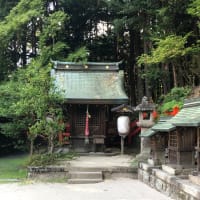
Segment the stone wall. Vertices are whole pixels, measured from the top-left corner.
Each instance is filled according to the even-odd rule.
[[[42,181],[54,180],[67,181],[70,177],[70,171],[101,171],[103,176],[103,179],[111,179],[121,177],[128,177],[133,179],[137,179],[137,168],[129,167],[124,167],[100,168],[88,168],[90,167],[82,168],[83,167],[73,168],[71,170],[70,166],[48,166],[42,167],[31,166],[33,167],[28,167],[28,178],[31,179]]]
[[[42,181],[63,181],[67,181],[69,177],[69,172],[67,168],[66,167],[54,166],[48,166],[44,167],[28,167],[28,178],[30,179]]]
[[[186,176],[178,177],[180,176],[171,175],[161,170],[161,167],[154,167],[149,165],[145,163],[140,163],[138,169],[138,179],[143,182],[147,184],[151,187],[154,188],[159,191],[174,199],[179,200],[199,200],[200,198],[200,186],[192,184],[187,178],[186,180]]]

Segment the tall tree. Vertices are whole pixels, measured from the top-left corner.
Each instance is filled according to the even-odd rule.
[[[152,34],[152,31],[154,27],[154,23],[156,22],[156,10],[159,6],[159,1],[141,1],[137,0],[125,1],[116,1],[112,0],[114,1],[109,1],[110,9],[115,13],[114,26],[117,33],[118,43],[117,41],[118,46],[118,50],[123,48],[123,52],[126,51],[126,69],[128,77],[128,84],[129,92],[132,104],[136,104],[136,102],[140,101],[141,97],[145,94],[149,96],[150,90],[150,86],[146,78],[142,80],[139,75],[143,69],[137,68],[136,59],[142,52],[147,52],[151,46],[151,42],[150,38]],[[122,54],[123,58],[125,56]]]

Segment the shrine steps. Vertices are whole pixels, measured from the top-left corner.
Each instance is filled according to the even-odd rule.
[[[69,176],[68,183],[73,184],[82,184],[95,183],[102,182],[103,180],[103,175],[101,171],[94,171],[94,168],[93,171],[69,171]]]

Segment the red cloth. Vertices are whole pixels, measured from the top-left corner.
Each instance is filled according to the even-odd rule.
[[[87,111],[86,118],[85,131],[85,136],[89,136],[89,113]]]
[[[165,113],[166,115],[171,116],[175,116],[180,110],[181,109],[177,106],[175,106],[171,112],[167,111]]]
[[[152,114],[154,119],[156,119],[158,117],[158,113],[154,110]]]
[[[172,116],[175,116],[180,110],[178,106],[175,106],[173,109],[173,111],[171,113]]]
[[[148,115],[146,112],[143,112],[142,115],[143,119],[146,119]]]

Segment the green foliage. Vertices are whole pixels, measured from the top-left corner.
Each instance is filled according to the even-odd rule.
[[[170,92],[166,95],[164,96],[163,103],[167,103],[167,102],[175,100],[176,101],[183,101],[190,93],[191,92],[191,88],[185,87],[174,87],[176,88],[172,88]]]
[[[138,59],[138,63],[139,65],[144,64],[151,64],[162,63],[166,62],[173,61],[173,59],[184,56],[185,55],[189,52],[190,48],[188,47],[187,49],[185,46],[187,42],[187,39],[189,35],[186,35],[185,37],[173,35],[170,35],[163,39],[158,39],[160,40],[156,41],[156,45],[157,47],[151,50],[151,55],[144,54],[139,57]]]
[[[64,154],[60,153],[46,154],[36,154],[32,156],[31,157],[29,161],[27,163],[28,166],[44,166],[54,164],[59,160],[61,159],[66,160],[71,160],[77,155],[74,153],[70,153],[72,152]]]
[[[28,35],[32,24],[35,26],[34,34],[37,34],[36,43],[38,40],[38,45],[40,49],[40,56],[31,60],[31,63],[25,68],[19,68],[11,75],[11,79],[0,86],[1,89],[0,94],[0,115],[12,119],[12,122],[6,123],[1,125],[2,133],[11,138],[17,138],[20,134],[28,135],[28,138],[33,142],[38,135],[43,135],[44,137],[53,139],[57,133],[63,129],[62,125],[54,125],[63,118],[60,106],[62,99],[54,87],[53,82],[50,77],[51,66],[49,63],[50,59],[65,57],[64,52],[69,47],[61,40],[64,26],[68,16],[62,11],[57,11],[45,16],[45,1],[41,0],[26,1],[22,0],[11,11],[4,21],[0,22],[0,38],[4,38],[0,42],[3,42],[2,46],[6,47],[10,42],[12,40],[23,38],[20,31],[26,27]],[[54,115],[54,123],[49,123],[45,120],[48,114]],[[29,49],[31,46],[29,42]]]
[[[39,40],[39,46],[41,50],[40,59],[40,65],[46,65],[49,61],[51,59],[61,59],[65,57],[65,51],[69,48],[67,44],[66,43],[62,41],[65,21],[66,22],[68,19],[67,14],[66,14],[62,11],[57,11],[44,18],[43,26],[43,30],[38,32]]]
[[[66,60],[70,62],[70,61],[73,62],[77,62],[86,63],[89,55],[88,49],[86,47],[82,47],[78,49],[74,52],[69,54]]]
[[[200,1],[198,0],[193,0],[191,4],[190,4],[188,9],[188,13],[195,16],[200,17]]]
[[[181,101],[172,100],[170,101],[165,103],[161,106],[160,111],[162,113],[169,112],[173,111],[173,108],[177,107],[181,109],[183,106],[183,102]]]
[[[1,86],[3,88],[0,92],[0,115],[11,118],[12,122],[5,124],[1,125],[2,133],[9,134],[14,137],[21,132],[23,133],[27,133],[30,140],[34,140],[40,134],[45,136],[54,135],[63,129],[62,125],[58,126],[58,121],[62,119],[62,114],[60,106],[62,102],[62,98],[58,92],[57,92],[49,75],[50,69],[49,67],[44,68],[39,66],[38,60],[34,60],[26,69],[18,69],[18,71],[14,73],[10,81]],[[48,114],[55,115],[53,123],[49,123],[45,120]],[[50,127],[51,127],[53,131],[50,131]]]
[[[186,87],[176,87],[172,89],[167,95],[163,96],[160,97],[160,102],[161,100],[162,104],[159,109],[161,113],[161,114],[166,112],[167,111],[172,111],[175,106],[176,108],[176,106],[181,109],[182,108],[184,99],[187,98],[191,91],[191,89]]]
[[[4,17],[8,15],[9,11],[18,3],[18,0],[9,0],[11,1],[0,0],[0,20],[3,19],[4,19]]]
[[[20,31],[23,26],[29,24],[27,23],[31,21],[31,19],[35,18],[40,17],[41,14],[43,10],[43,6],[44,2],[40,0],[21,0],[10,12],[8,16],[4,19],[6,20],[0,23],[0,38],[3,39],[7,39],[8,37],[12,37],[13,35],[16,31]]]
[[[193,0],[191,4],[189,6],[188,10],[187,10],[189,14],[194,15],[192,16],[198,17],[198,26],[200,29],[200,20],[199,22],[200,18],[200,1],[198,0]]]

